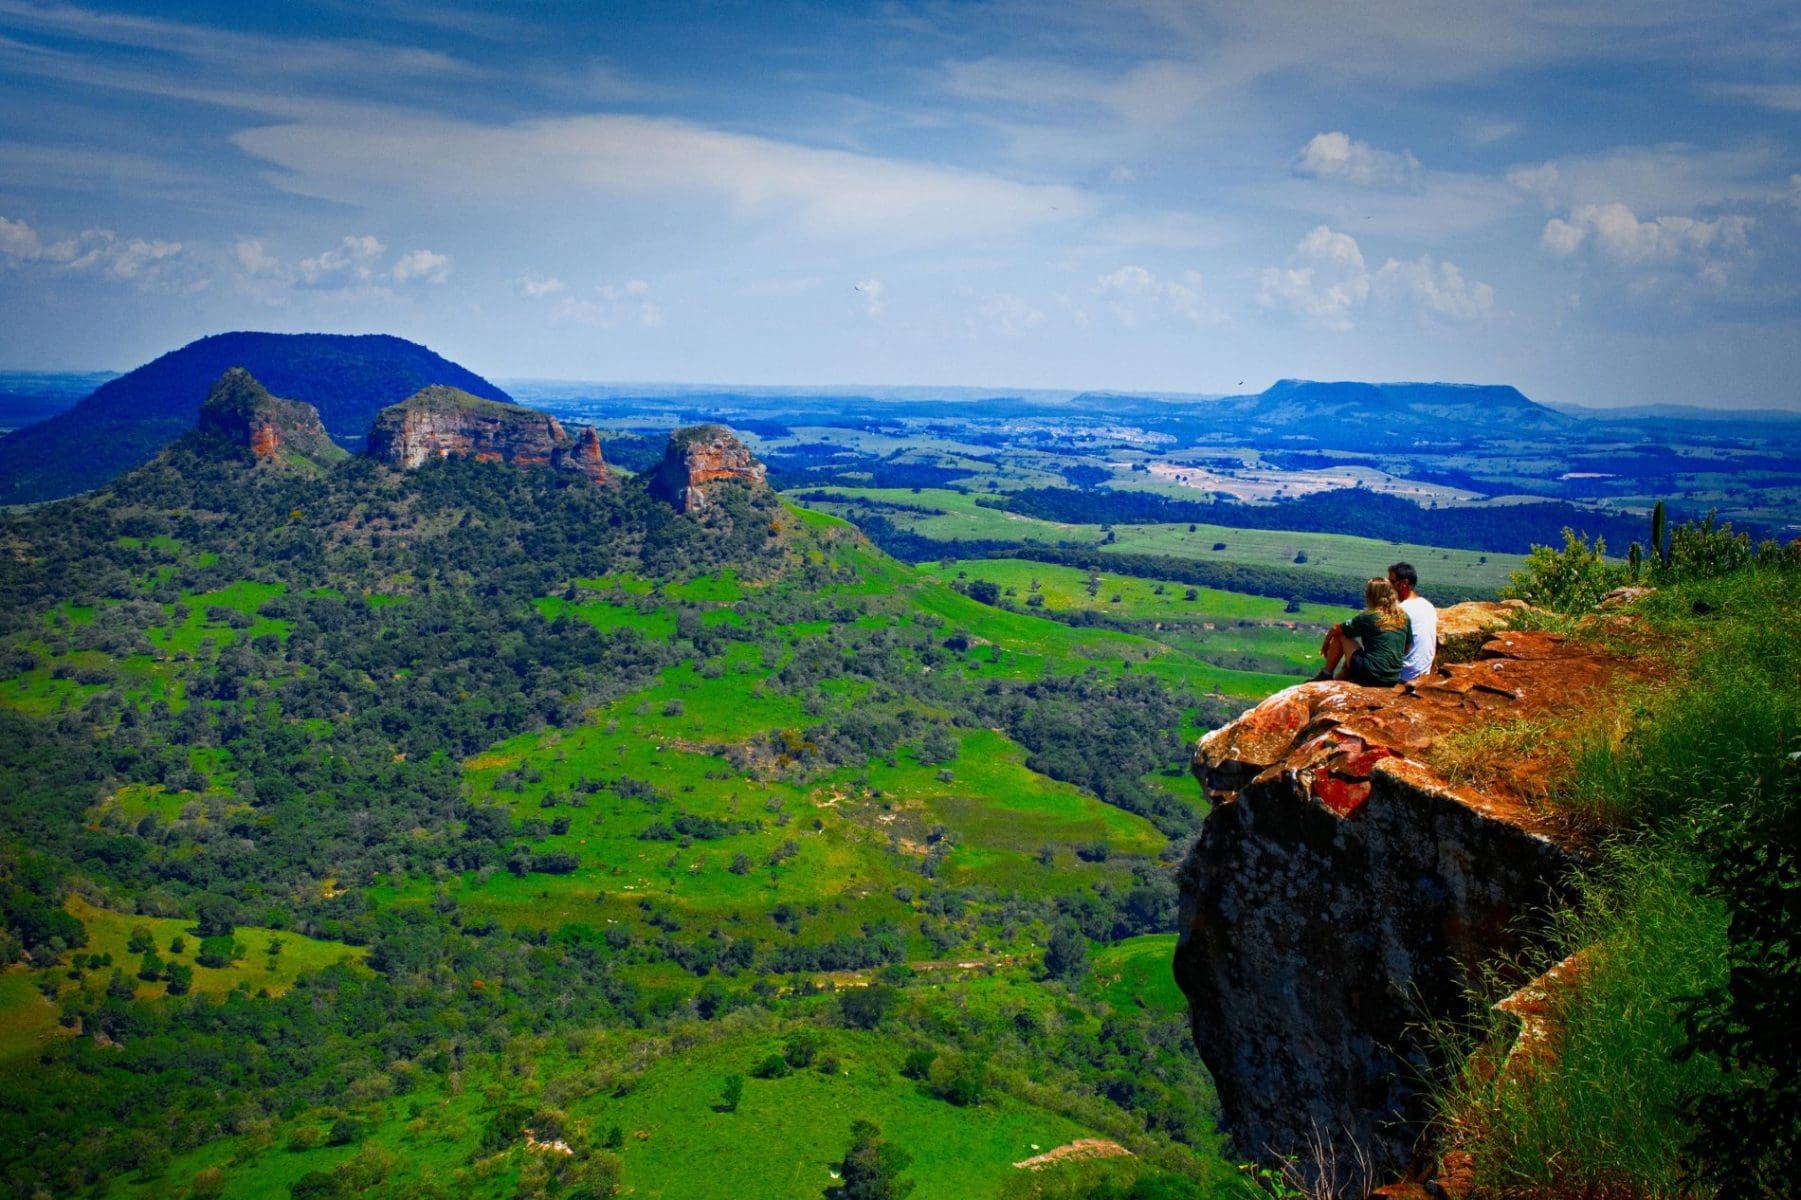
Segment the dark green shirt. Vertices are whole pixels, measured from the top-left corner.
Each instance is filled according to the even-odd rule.
[[[1358,639],[1363,649],[1364,665],[1373,678],[1384,684],[1401,683],[1404,656],[1411,636],[1411,623],[1403,616],[1403,623],[1397,628],[1384,630],[1378,622],[1378,614],[1367,609],[1343,624],[1345,635]]]

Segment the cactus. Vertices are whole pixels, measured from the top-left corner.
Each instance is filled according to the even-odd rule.
[[[1668,568],[1670,555],[1666,540],[1666,512],[1664,503],[1660,500],[1655,503],[1651,518],[1651,551],[1656,557],[1658,565],[1663,568]]]
[[[1627,557],[1631,579],[1636,583],[1640,577],[1643,552],[1640,542],[1634,541],[1629,546]]]

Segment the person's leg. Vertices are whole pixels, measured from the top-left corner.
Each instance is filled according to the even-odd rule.
[[[1344,680],[1366,687],[1382,686],[1373,676],[1367,666],[1362,650],[1358,648],[1349,657],[1345,667]]]
[[[1335,625],[1328,633],[1321,647],[1321,652],[1324,657],[1325,664],[1321,671],[1315,676],[1315,680],[1326,680],[1334,678],[1340,664],[1354,645],[1354,640],[1346,637],[1341,627]]]

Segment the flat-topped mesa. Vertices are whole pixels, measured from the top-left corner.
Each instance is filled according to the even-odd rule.
[[[1357,1195],[1406,1171],[1419,1154],[1427,1104],[1421,1089],[1436,1056],[1427,1022],[1466,1014],[1466,984],[1481,969],[1529,949],[1531,918],[1563,896],[1574,853],[1533,807],[1556,737],[1506,751],[1495,781],[1477,789],[1452,786],[1429,765],[1451,736],[1506,724],[1557,728],[1637,665],[1554,634],[1493,630],[1505,609],[1458,606],[1444,611],[1446,629],[1491,629],[1473,661],[1452,662],[1412,684],[1383,689],[1322,681],[1289,687],[1199,741],[1193,768],[1214,805],[1179,875],[1180,911],[1174,970],[1189,1001],[1193,1038],[1215,1081],[1225,1123],[1240,1152],[1266,1162],[1326,1160],[1341,1181],[1354,1181],[1366,1161],[1375,1175],[1340,1192]]]
[[[433,385],[378,413],[368,439],[368,455],[403,470],[415,469],[430,460],[452,457],[471,457],[481,461],[499,461],[526,468],[537,467],[572,471],[600,485],[612,482],[595,430],[586,427],[573,439],[553,416],[524,406],[484,399],[450,387]]]
[[[292,463],[299,458],[318,466],[348,455],[329,438],[317,410],[310,404],[275,397],[243,367],[227,369],[211,389],[198,414],[196,429],[248,449],[257,462]]]
[[[701,513],[714,505],[721,487],[738,483],[754,491],[766,487],[766,469],[730,430],[718,425],[702,425],[679,429],[671,435],[663,460],[650,472],[649,492],[685,513]]]

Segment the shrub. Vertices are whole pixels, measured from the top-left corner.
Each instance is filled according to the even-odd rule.
[[[1628,582],[1626,569],[1605,559],[1605,541],[1597,537],[1592,546],[1583,538],[1566,527],[1563,532],[1564,544],[1560,550],[1544,546],[1533,547],[1522,570],[1511,574],[1509,583],[1502,591],[1503,597],[1521,599],[1534,606],[1565,613],[1584,612],[1595,607],[1608,592]]]
[[[774,1079],[784,1077],[791,1073],[790,1065],[780,1052],[772,1052],[767,1056],[753,1069],[752,1074],[759,1079]]]

